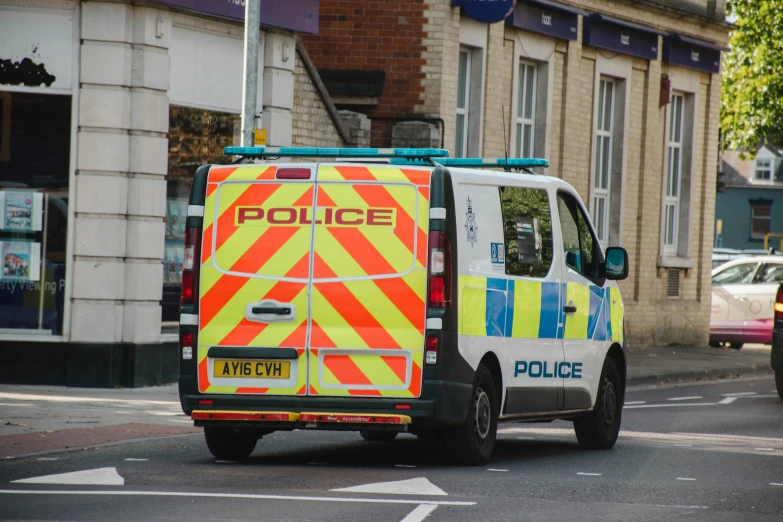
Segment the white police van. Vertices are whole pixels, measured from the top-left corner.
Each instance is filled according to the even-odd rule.
[[[354,430],[370,441],[392,441],[400,431],[443,442],[462,463],[483,464],[491,457],[499,422],[573,421],[578,442],[585,448],[609,449],[615,444],[620,428],[626,378],[622,300],[616,281],[628,276],[628,255],[622,247],[601,248],[581,198],[569,184],[557,178],[530,173],[529,168],[549,166],[541,159],[454,159],[441,149],[318,149],[254,147],[225,149],[227,154],[244,157],[232,166],[203,166],[196,174],[190,200],[182,303],[180,396],[183,408],[205,432],[210,451],[218,457],[246,458],[264,434],[297,429]],[[313,163],[281,162],[277,158],[320,158]]]

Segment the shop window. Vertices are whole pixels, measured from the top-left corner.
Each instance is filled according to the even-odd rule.
[[[512,187],[499,187],[504,231],[504,256],[507,275],[542,278],[547,275],[552,264],[553,246],[550,203],[546,190]]]
[[[228,164],[232,159],[222,154],[225,146],[239,145],[241,115],[172,105],[170,109],[169,150],[167,184],[167,220],[164,259],[164,280],[162,318],[164,322],[174,322],[179,320],[179,301],[181,274],[184,252],[184,235],[188,204],[193,176],[199,167],[206,164]]]
[[[71,125],[71,96],[43,94],[0,92],[0,333],[62,335],[64,304]]]

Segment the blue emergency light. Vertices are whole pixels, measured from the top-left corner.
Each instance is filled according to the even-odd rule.
[[[523,169],[537,167],[549,167],[549,160],[538,158],[499,158],[495,159],[479,158],[445,158],[434,160],[440,165],[450,167],[487,168]],[[423,164],[416,158],[393,158],[389,163],[397,165],[408,165]]]
[[[445,149],[425,148],[319,148],[297,147],[224,147],[224,155],[242,156],[248,158],[293,157],[351,157],[412,159],[445,158],[450,154]]]

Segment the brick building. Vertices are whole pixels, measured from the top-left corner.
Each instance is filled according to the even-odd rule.
[[[603,246],[622,245],[628,250],[632,265],[629,279],[620,283],[626,304],[627,335],[633,346],[674,342],[707,344],[711,288],[710,277],[717,162],[721,51],[728,39],[724,0],[512,0],[489,3],[472,0],[399,0],[395,2],[321,0],[319,34],[302,37],[338,109],[347,109],[368,115],[372,121],[372,142],[374,146],[442,145],[457,156],[503,157],[506,139],[512,157],[537,156],[550,159],[548,173],[573,183],[590,209]]]

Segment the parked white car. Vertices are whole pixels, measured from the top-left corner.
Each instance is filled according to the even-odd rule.
[[[715,346],[724,343],[738,350],[745,343],[755,343],[772,344],[773,308],[778,287],[783,281],[783,255],[762,255],[736,259],[723,264],[712,271],[712,300],[710,334],[710,344]]]

